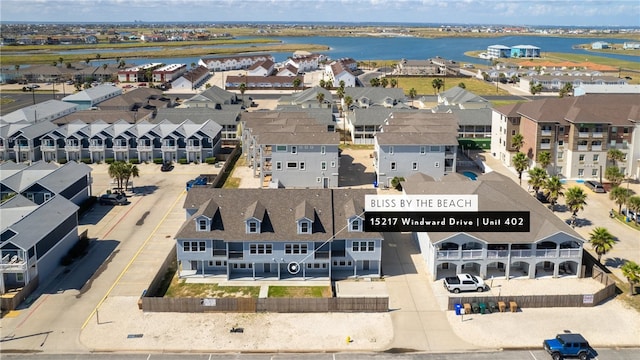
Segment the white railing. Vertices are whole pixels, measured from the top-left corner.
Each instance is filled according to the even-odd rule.
[[[541,143],[540,145],[540,149],[551,149],[551,144],[549,143]]]
[[[69,152],[75,152],[80,151],[81,147],[80,145],[66,145],[65,148],[66,151]]]
[[[537,249],[535,253],[537,258],[553,258],[557,257],[557,250],[555,249]]]
[[[57,146],[55,145],[41,145],[41,150],[44,151],[55,151],[57,148]]]
[[[487,250],[487,258],[507,258],[508,256],[508,251],[504,250]]]
[[[462,258],[465,259],[475,259],[482,258],[483,256],[483,250],[481,249],[477,250],[463,250],[462,253]]]
[[[577,148],[578,151],[586,151],[588,150],[588,146],[586,145],[578,145]]]
[[[595,132],[591,135],[595,138],[601,138],[603,137],[603,133],[601,132]]]
[[[199,145],[187,145],[186,148],[187,151],[201,151],[202,147]]]
[[[602,151],[602,145],[592,145],[592,146],[591,150],[594,151]]]
[[[175,145],[162,145],[161,148],[162,151],[175,151],[177,150],[177,146]]]
[[[552,131],[550,130],[541,130],[541,135],[544,136],[550,136],[552,135]]]
[[[154,148],[150,145],[138,145],[137,147],[138,151],[152,151],[153,149]]]
[[[583,249],[577,248],[573,249],[560,249],[559,253],[559,257],[562,258],[577,258],[581,256],[582,250]]]
[[[588,138],[589,136],[589,132],[579,132],[578,135],[579,138]]]
[[[460,256],[460,251],[456,250],[444,250],[442,251],[437,251],[436,253],[437,259],[459,259],[461,255]]]
[[[90,145],[89,147],[89,151],[93,151],[91,152],[98,151],[104,151],[105,147],[104,145]]]
[[[533,251],[529,249],[524,249],[526,250],[511,250],[511,256],[514,258],[525,258],[532,257],[533,255]]]
[[[127,151],[129,150],[129,146],[127,145],[113,145],[112,149],[114,150],[112,151]]]

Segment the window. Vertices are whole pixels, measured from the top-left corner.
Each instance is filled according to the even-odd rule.
[[[307,244],[285,244],[285,253],[288,254],[307,254],[308,248]]]
[[[394,148],[393,146],[389,146],[389,154],[394,154]]]
[[[426,148],[425,146],[421,146],[420,149],[420,154],[422,155],[426,154]]]
[[[52,195],[51,193],[44,193],[44,200],[45,202],[51,199]]]
[[[584,175],[584,169],[578,169],[578,177],[583,177]]]
[[[595,168],[593,169],[592,170],[592,177],[597,177],[598,175],[598,170],[599,169]]]
[[[416,162],[412,162],[412,170],[416,171],[417,169],[418,171],[418,163]]]
[[[258,233],[258,222],[256,221],[248,221],[247,226],[247,232],[250,233]]]
[[[334,168],[336,167],[336,162],[335,161],[331,161],[331,167]]]
[[[357,218],[355,219],[353,219],[350,223],[350,227],[349,231],[360,232],[362,227],[361,226],[361,219]]]
[[[599,154],[594,154],[593,157],[593,161],[596,162],[599,160]]]
[[[434,165],[435,168],[439,168],[440,165],[439,162],[435,162]]]
[[[580,154],[579,157],[579,161],[584,161],[585,157],[585,156],[584,154]]]
[[[311,233],[311,226],[310,222],[305,220],[301,220],[300,222],[299,220],[298,232],[301,234],[307,234]]]
[[[198,231],[206,231],[207,229],[207,220],[205,219],[201,219],[199,220],[198,221]]]
[[[287,162],[287,169],[297,169],[298,167],[298,163],[296,162]]]
[[[391,162],[390,165],[390,169],[393,171],[397,170],[396,162]]]
[[[186,252],[205,252],[206,246],[205,242],[203,241],[185,241],[183,244],[183,251]]]
[[[516,130],[512,130],[511,133],[512,136],[515,136],[516,134]]]
[[[24,274],[22,273],[16,273],[16,282],[20,283],[24,282]]]
[[[373,252],[375,248],[375,245],[373,241],[354,241],[352,244],[352,251],[357,252]]]
[[[320,151],[320,152],[322,155],[326,154],[326,146],[321,146]]]
[[[276,145],[276,152],[286,152],[287,148],[287,146],[285,145]]]
[[[299,170],[305,170],[305,162],[300,162],[299,165]]]
[[[564,140],[558,140],[558,146],[560,147],[564,146]]]
[[[32,193],[27,193],[27,199],[33,202],[34,200],[34,194]]]
[[[439,152],[440,150],[440,146],[430,146],[430,151],[433,152]]]
[[[327,170],[327,163],[326,161],[322,161],[321,164],[321,170]]]
[[[272,254],[272,244],[257,244],[253,243],[255,244],[250,244],[250,253],[253,254]]]
[[[562,159],[563,157],[563,152],[561,151],[559,151],[557,155],[558,160],[559,159]]]
[[[293,154],[297,154],[297,146],[291,146],[291,153]]]
[[[281,170],[283,169],[282,164],[282,162],[281,161],[277,161],[276,164],[276,170]]]

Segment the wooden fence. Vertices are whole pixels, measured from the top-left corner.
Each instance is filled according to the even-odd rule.
[[[39,277],[37,276],[32,278],[28,284],[14,292],[9,292],[3,295],[0,299],[0,310],[4,312],[5,311],[11,311],[17,309],[20,304],[26,299],[27,299],[32,292],[38,287],[39,283]]]
[[[191,313],[224,312],[250,313],[261,312],[288,313],[312,313],[335,312],[388,312],[388,297],[366,298],[248,298],[175,298],[153,297],[142,297],[142,307],[145,312],[180,312]]]
[[[606,273],[595,265],[592,270],[592,278],[602,283],[604,288],[592,294],[538,295],[504,296],[478,296],[460,297],[450,296],[448,300],[448,310],[454,310],[456,304],[471,303],[487,303],[492,302],[496,304],[501,301],[507,303],[515,301],[520,308],[566,307],[593,307],[616,295],[616,283]]]

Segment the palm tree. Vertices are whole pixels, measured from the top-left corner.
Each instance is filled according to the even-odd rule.
[[[70,62],[66,62],[65,65],[67,69],[71,69],[72,67],[72,63]]]
[[[621,267],[622,274],[623,274],[629,283],[630,289],[629,297],[635,295],[635,284],[640,283],[640,265],[632,261],[626,261]]]
[[[386,88],[388,86],[389,82],[389,80],[385,77],[386,78],[382,78],[380,83],[381,85],[381,87]]]
[[[98,52],[95,56],[96,59],[99,60],[101,59],[101,54],[99,53]]]
[[[515,169],[518,173],[519,183],[521,186],[522,174],[526,168],[530,165],[528,159],[524,153],[519,152],[514,155],[512,162]]]
[[[108,175],[115,180],[116,180],[117,188],[122,188],[123,177],[124,173],[124,163],[119,161],[117,161],[110,164],[108,170]]]
[[[565,83],[565,84],[559,92],[559,97],[562,98],[566,96],[571,94],[573,91],[573,87],[571,83]]]
[[[323,88],[325,87],[325,80],[323,79],[322,78],[319,82],[319,86]]]
[[[518,82],[519,80],[518,76],[516,75],[512,75],[511,78],[511,82],[514,84]]]
[[[56,67],[58,63],[56,62],[58,61],[52,61],[52,66]]]
[[[524,144],[524,138],[522,134],[518,133],[516,133],[512,138],[512,147],[516,149],[514,150],[518,153]]]
[[[295,77],[297,78],[294,78],[292,83],[294,88],[294,91],[300,86],[302,81],[301,80],[299,77]]]
[[[340,80],[339,84],[339,88],[343,90],[344,90],[344,89],[346,85],[345,81],[344,80]]]
[[[611,167],[607,167],[605,171],[605,177],[614,187],[618,186],[622,183],[624,179],[624,175],[617,166],[613,166]]]
[[[621,209],[623,204],[627,203],[627,202],[631,196],[631,191],[628,189],[619,186],[615,186],[610,190],[609,195],[609,199],[613,200],[619,207],[618,212],[619,213],[621,213]]]
[[[529,178],[528,182],[535,192],[536,197],[539,191],[544,185],[547,179],[547,174],[545,170],[539,167],[533,167],[535,168],[528,170]]]
[[[376,87],[380,86],[380,79],[376,78],[372,78],[370,81],[370,84],[372,87]]]
[[[628,200],[627,206],[628,208],[636,213],[635,222],[637,226],[640,221],[640,196],[631,196]]]
[[[341,101],[344,97],[345,93],[344,88],[341,87],[336,90],[336,94]]]
[[[547,198],[550,202],[552,211],[556,210],[555,209],[555,205],[560,196],[564,196],[563,189],[563,185],[558,176],[553,176],[546,180],[544,187],[544,193]]]
[[[64,61],[63,57],[59,57],[58,62],[61,66],[63,66],[61,65],[65,62]]]
[[[120,60],[118,63],[118,68],[123,68],[127,65],[126,64],[125,60]]]
[[[329,80],[325,82],[325,84],[324,88],[328,90],[332,88],[333,88],[333,82],[330,80]]]
[[[241,93],[242,99],[243,105],[244,103],[244,94],[247,88],[246,84],[245,83],[241,83],[239,86],[239,90]]]
[[[538,83],[539,84],[533,84],[533,82],[530,86],[530,92],[533,96],[534,95],[538,93],[542,92],[542,84]]]
[[[551,156],[550,152],[546,151],[542,151],[537,154],[536,159],[537,162],[539,166],[543,169],[545,169],[550,165],[551,161]]]
[[[106,70],[108,68],[108,64],[106,63],[105,62],[102,66],[103,70]]]
[[[123,180],[125,187],[125,191],[127,190],[129,181],[132,177],[139,177],[139,170],[136,165],[129,163],[122,163],[122,174]]]
[[[393,77],[390,81],[390,85],[392,89],[393,88],[397,87],[398,83],[398,80],[394,78]]]
[[[607,229],[603,227],[596,227],[590,234],[589,242],[597,255],[597,259],[600,264],[601,260],[601,257],[605,254],[610,251],[615,243],[615,239],[611,233]]]
[[[611,161],[614,166],[617,166],[617,162],[619,161],[623,161],[625,159],[625,155],[621,150],[613,148],[612,148],[608,150],[607,155],[607,159]]]
[[[586,193],[578,186],[575,186],[568,189],[565,195],[565,201],[567,206],[572,212],[573,216],[577,215],[578,211],[583,210],[585,205],[587,205],[586,201],[587,197]]]
[[[86,58],[85,61],[86,64],[88,65],[90,63],[91,59],[90,58]]]
[[[21,65],[18,64],[14,65],[14,68],[16,72],[18,72],[20,68],[20,66]]]
[[[431,84],[434,89],[434,94],[436,94],[443,86],[443,80],[439,78],[435,78],[437,79],[433,79]]]
[[[412,102],[412,108],[413,106],[413,101],[414,99],[417,95],[417,90],[415,88],[411,88],[408,94]]]
[[[348,111],[350,107],[353,103],[353,98],[350,96],[346,96],[344,99],[344,100],[345,105],[347,109]]]
[[[316,96],[316,98],[318,102],[320,105],[321,107],[324,100],[324,93],[319,92]]]
[[[465,86],[464,82],[460,82],[457,86],[463,89],[466,89],[466,84]]]

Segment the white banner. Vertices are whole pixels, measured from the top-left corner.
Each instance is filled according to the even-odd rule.
[[[446,195],[365,195],[365,211],[368,212],[466,212],[478,212],[478,197],[476,194],[466,195]]]

